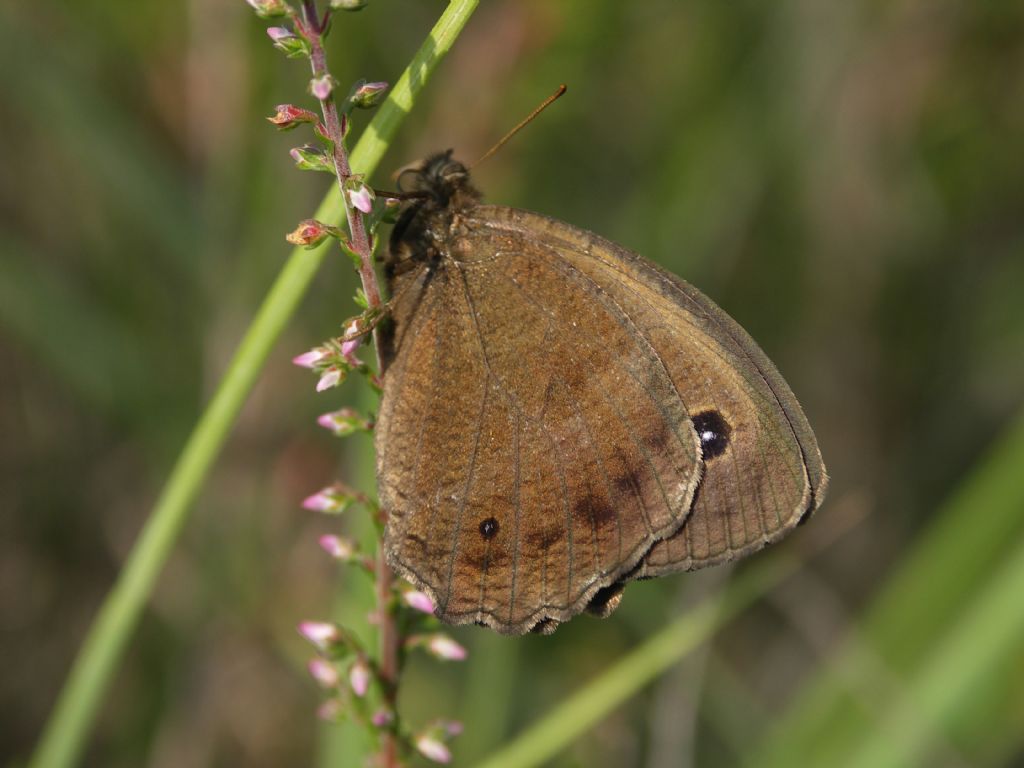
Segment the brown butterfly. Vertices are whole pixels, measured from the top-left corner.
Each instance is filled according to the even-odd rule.
[[[392,234],[385,268],[393,301],[391,319],[381,336],[384,392],[376,433],[379,497],[388,516],[384,544],[394,570],[434,598],[437,616],[448,623],[484,623],[502,633],[547,632],[585,609],[605,616],[618,604],[625,581],[711,565],[745,556],[782,537],[811,514],[823,499],[827,478],[815,437],[791,390],[766,355],[740,326],[693,286],[613,242],[540,214],[482,203],[465,167],[446,152],[432,156],[410,172],[415,197],[407,202]]]

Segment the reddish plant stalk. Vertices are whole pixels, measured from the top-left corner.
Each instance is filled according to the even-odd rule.
[[[337,179],[350,231],[352,250],[361,258],[358,270],[369,309],[378,309],[383,305],[373,264],[369,237],[361,213],[352,206],[345,192],[345,182],[352,174],[345,148],[341,120],[332,94],[320,101],[326,131],[333,144],[333,157]],[[399,639],[395,615],[391,605],[393,573],[387,564],[382,542],[378,546],[376,574],[376,589],[379,648],[378,673],[384,692],[385,704],[395,712],[397,693]],[[317,11],[315,0],[303,0],[303,15],[295,21],[312,48],[310,57],[314,79],[329,75],[322,40],[324,24]],[[396,768],[399,764],[397,743],[392,730],[383,729],[381,733],[381,750],[378,761],[383,768]],[[375,329],[374,338],[378,367],[381,371],[379,348]]]

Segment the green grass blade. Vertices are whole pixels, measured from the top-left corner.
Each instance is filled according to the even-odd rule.
[[[836,766],[870,740],[889,714],[885,706],[891,699],[901,700],[900,679],[911,681],[911,697],[915,686],[930,686],[936,658],[952,652],[945,646],[966,631],[969,639],[980,642],[983,636],[961,625],[967,615],[982,623],[987,617],[975,617],[978,601],[998,600],[1003,586],[996,579],[1014,576],[1016,546],[1024,532],[1024,472],[1024,420],[1022,416],[943,505],[934,524],[903,561],[865,615],[857,632],[837,653],[774,726],[767,739],[753,751],[747,764],[759,766],[786,766],[797,760]],[[991,646],[982,641],[976,650],[978,669],[957,679],[958,685],[966,685],[992,661],[1006,635],[1016,631],[1012,625],[996,624]],[[912,729],[916,743],[923,729],[933,728],[947,712],[942,707],[922,709]],[[913,711],[903,708],[904,720]]]
[[[852,768],[881,768],[928,764],[929,749],[938,738],[944,741],[946,727],[954,722],[961,705],[976,706],[978,684],[1000,669],[1012,669],[1024,645],[1024,612],[1021,608],[1021,597],[1024,593],[1024,540],[995,573],[988,587],[976,597],[970,608],[939,641],[920,674],[908,681],[901,695],[879,703],[878,728],[861,742],[862,746],[846,764]]]
[[[155,582],[183,526],[191,506],[226,439],[273,346],[307,290],[325,254],[326,246],[309,251],[294,249],[248,329],[214,395],[184,447],[161,494],[112,591],[108,595],[81,648],[30,764],[31,768],[64,768],[77,760],[103,694]],[[452,45],[477,4],[477,0],[453,0],[374,117],[352,154],[352,169],[369,174],[380,161],[400,123],[437,64]],[[341,199],[333,187],[314,215],[327,222],[340,219]]]
[[[718,629],[795,570],[796,562],[780,555],[771,555],[756,566],[746,570],[732,582],[721,599],[704,601],[697,609],[678,618],[571,696],[513,741],[479,765],[478,768],[523,768],[544,764],[597,724],[616,708],[713,635]]]

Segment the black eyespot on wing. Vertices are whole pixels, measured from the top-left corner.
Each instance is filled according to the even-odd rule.
[[[500,527],[498,521],[492,516],[481,521],[479,525],[479,530],[482,537],[486,540],[492,539],[498,532]]]
[[[706,461],[721,455],[728,447],[732,429],[719,411],[711,410],[699,413],[692,418],[693,425],[700,439],[702,454],[702,458]]]

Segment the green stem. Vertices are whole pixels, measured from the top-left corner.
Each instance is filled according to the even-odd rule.
[[[30,768],[64,768],[77,762],[99,704],[157,578],[188,517],[188,513],[278,337],[294,313],[324,258],[326,247],[310,250],[294,249],[248,329],[214,395],[186,443],[157,502],[115,584],[105,600],[80,649],[30,764]],[[399,125],[441,58],[449,51],[479,0],[453,0],[371,121],[352,154],[352,167],[367,175],[377,166]],[[339,220],[344,212],[337,189],[330,190],[314,216],[325,221]]]
[[[1024,416],[1023,412],[935,511],[933,524],[918,536],[856,623],[854,632],[825,660],[746,757],[745,763],[759,768],[803,764],[838,766],[863,757],[861,764],[926,765],[929,750],[967,750],[985,739],[986,728],[999,729],[985,707],[1001,708],[991,681],[1000,679],[999,668],[1010,669],[1014,650],[1024,637],[1024,614],[1007,606],[1024,586],[1024,554],[1018,551],[1024,530],[1024,474]]]
[[[986,588],[938,641],[920,673],[905,681],[893,698],[875,703],[878,710],[877,727],[862,740],[846,765],[850,768],[898,768],[902,766],[930,764],[929,755],[935,744],[952,735],[952,724],[967,702],[976,701],[975,689],[991,676],[1002,674],[1018,662],[1024,631],[1024,612],[1020,608],[1021,595],[1024,591],[1024,545],[1018,545],[1013,553],[995,572]]]

